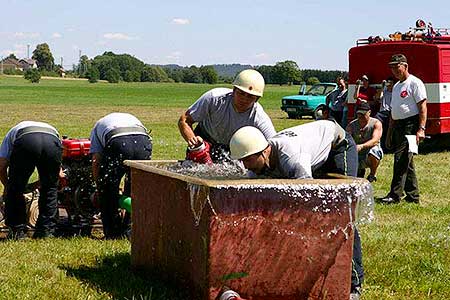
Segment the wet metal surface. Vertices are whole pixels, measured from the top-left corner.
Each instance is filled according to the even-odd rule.
[[[356,201],[370,197],[370,189],[366,180],[341,179],[325,180],[285,180],[253,179],[225,180],[213,175],[214,181],[167,171],[167,166],[176,163],[164,161],[141,162],[127,162],[132,168],[133,225],[132,246],[132,267],[159,271],[164,276],[182,281],[192,292],[193,299],[215,299],[221,289],[225,285],[238,292],[242,297],[256,300],[293,299],[349,299],[349,294],[353,236],[352,222],[355,217]],[[373,218],[373,211],[366,211],[362,218]]]

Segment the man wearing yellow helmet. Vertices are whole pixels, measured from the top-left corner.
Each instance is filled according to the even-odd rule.
[[[228,155],[223,156],[223,152],[228,153],[230,139],[234,132],[240,128],[246,126],[253,126],[258,128],[266,138],[272,137],[276,132],[271,120],[257,101],[263,94],[265,84],[264,79],[260,73],[255,70],[248,69],[243,71],[238,74],[233,83],[233,89],[223,88],[215,88],[205,93],[192,105],[181,116],[178,123],[179,129],[181,134],[186,141],[189,147],[193,148],[199,146],[205,141],[211,144],[211,154],[213,161],[217,162],[227,158]],[[193,123],[198,123],[194,131],[193,127]]]

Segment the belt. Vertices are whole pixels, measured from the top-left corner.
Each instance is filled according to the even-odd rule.
[[[116,137],[131,134],[135,134],[144,135],[148,136],[147,130],[145,128],[141,127],[119,127],[121,128],[116,128],[111,130],[106,134],[105,138],[106,144],[111,140]]]
[[[418,113],[417,115],[412,116],[404,119],[400,119],[394,120],[394,125],[395,127],[402,126],[413,123],[418,123],[419,117]]]
[[[46,127],[34,126],[28,126],[21,129],[19,129],[16,135],[16,139],[18,139],[27,134],[32,133],[43,133],[50,134],[56,137],[57,138],[59,138],[59,136],[57,132],[54,129]]]

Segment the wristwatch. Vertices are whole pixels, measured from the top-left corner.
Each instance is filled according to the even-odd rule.
[[[424,132],[426,129],[426,127],[424,126],[419,126],[419,129],[422,129]]]

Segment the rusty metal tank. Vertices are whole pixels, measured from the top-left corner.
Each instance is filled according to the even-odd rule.
[[[219,178],[209,179],[179,174],[168,170],[167,166],[179,163],[175,161],[126,161],[127,165],[131,167],[133,210],[132,220],[131,257],[132,266],[136,269],[143,269],[155,272],[168,279],[179,281],[191,294],[192,299],[211,300],[216,299],[224,285],[236,291],[244,298],[255,300],[331,299],[349,299],[354,222],[356,207],[362,203],[369,208],[371,194],[370,184],[366,180],[349,178],[310,180],[240,179],[228,180]]]

